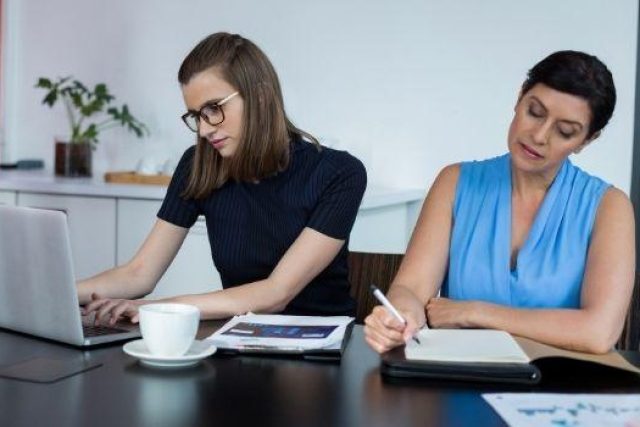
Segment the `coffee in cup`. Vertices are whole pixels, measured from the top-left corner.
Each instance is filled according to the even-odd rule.
[[[178,357],[184,355],[190,348],[195,338],[200,318],[199,308],[191,305],[174,303],[153,303],[140,306],[139,311],[140,330],[145,344],[150,353],[155,356],[166,357]]]

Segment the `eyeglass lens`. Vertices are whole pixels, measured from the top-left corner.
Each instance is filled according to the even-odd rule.
[[[210,104],[202,107],[198,114],[190,114],[185,116],[184,120],[187,125],[192,131],[196,132],[198,131],[199,121],[203,118],[209,125],[214,126],[219,124],[224,121],[224,115],[221,106],[214,104]]]

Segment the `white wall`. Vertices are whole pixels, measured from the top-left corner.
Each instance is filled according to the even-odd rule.
[[[98,171],[133,168],[140,156],[152,157],[158,162],[177,157],[194,139],[178,118],[184,109],[176,75],[181,59],[204,35],[221,30],[238,32],[255,41],[271,58],[281,78],[288,111],[298,125],[361,157],[367,166],[371,182],[389,187],[427,187],[439,169],[450,162],[497,155],[506,151],[506,134],[517,92],[528,68],[550,52],[562,49],[584,50],[599,56],[612,69],[620,97],[614,118],[600,140],[574,159],[578,164],[627,191],[630,187],[638,5],[636,0],[539,0],[534,3],[508,0],[405,1],[337,0],[310,1],[292,0],[249,1],[67,0],[7,0],[8,28],[5,106],[7,153],[10,158],[43,157],[51,168],[53,135],[64,135],[66,122],[61,107],[51,111],[40,104],[43,93],[32,87],[39,76],[73,75],[91,85],[103,80],[152,129],[152,137],[142,142],[120,130],[104,134],[95,159]]]

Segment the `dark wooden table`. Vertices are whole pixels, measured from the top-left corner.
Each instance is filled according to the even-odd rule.
[[[122,352],[121,344],[85,351],[0,330],[0,367],[36,357],[76,358],[103,362],[102,367],[50,384],[40,384],[0,378],[0,426],[205,426],[418,426],[504,426],[504,422],[481,397],[482,392],[520,391],[591,392],[640,392],[640,378],[632,375],[616,375],[609,371],[591,371],[580,365],[558,365],[543,367],[543,383],[535,388],[465,383],[387,380],[379,374],[379,357],[364,344],[362,328],[357,325],[341,364],[323,363],[282,358],[214,356],[191,368],[172,370],[147,368]],[[199,333],[200,339],[214,331],[220,322],[204,322]],[[640,361],[638,353],[625,353],[625,357],[638,365]]]

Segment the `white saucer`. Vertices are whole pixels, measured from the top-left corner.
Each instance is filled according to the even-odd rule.
[[[201,360],[213,354],[218,349],[208,341],[204,341],[195,340],[187,353],[181,356],[171,357],[156,356],[151,354],[147,348],[143,339],[127,342],[123,347],[123,351],[129,355],[139,359],[142,364],[157,367],[170,368],[185,367],[195,365]]]

